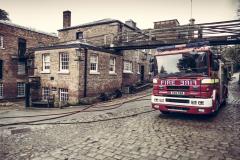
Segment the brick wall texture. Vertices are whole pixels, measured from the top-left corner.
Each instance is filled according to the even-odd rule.
[[[39,43],[43,44],[47,44],[55,42],[59,39],[57,38],[49,35],[36,32],[17,27],[11,26],[4,24],[0,23],[0,35],[3,36],[3,44],[4,48],[0,48],[0,60],[3,60],[3,77],[0,81],[3,85],[3,99],[14,99],[18,98],[17,95],[17,82],[25,82],[27,78],[26,74],[24,75],[18,75],[17,71],[18,65],[18,58],[17,60],[18,52],[18,38],[22,38],[26,40],[27,46],[27,48],[36,47],[40,44]]]

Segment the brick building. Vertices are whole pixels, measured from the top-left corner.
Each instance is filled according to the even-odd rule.
[[[131,20],[125,23],[112,19],[105,19],[80,25],[76,26],[71,26],[71,12],[66,10],[63,14],[63,29],[58,30],[59,42],[49,47],[39,47],[35,49],[35,65],[36,69],[34,75],[36,77],[40,77],[41,88],[38,92],[44,100],[49,95],[54,93],[55,99],[61,101],[66,101],[69,103],[78,103],[79,98],[89,96],[97,95],[103,92],[110,92],[128,85],[132,85],[141,81],[145,81],[149,79],[149,66],[147,57],[147,53],[139,50],[127,51],[112,51],[103,49],[103,45],[108,45],[112,42],[115,35],[128,30],[137,31],[136,23]]]
[[[8,21],[0,21],[0,100],[12,99],[21,98],[25,96],[25,83],[27,79],[27,69],[26,65],[27,59],[27,49],[31,47],[36,47],[40,45],[43,45],[55,42],[58,38],[56,36],[46,33],[38,31],[25,27],[14,24]]]

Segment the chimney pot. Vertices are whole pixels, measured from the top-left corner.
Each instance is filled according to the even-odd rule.
[[[66,28],[71,26],[71,11],[67,10],[68,11],[64,11],[63,14],[63,28]]]

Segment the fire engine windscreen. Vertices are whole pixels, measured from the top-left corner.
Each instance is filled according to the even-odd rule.
[[[196,76],[196,75],[200,76],[204,76],[208,75],[208,56],[207,52],[197,52],[191,51],[191,52],[176,54],[157,56],[158,72],[160,77],[179,76]]]

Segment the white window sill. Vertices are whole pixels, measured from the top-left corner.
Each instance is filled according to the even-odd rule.
[[[89,74],[98,75],[101,73],[96,71],[91,71],[91,69]]]
[[[42,74],[50,74],[51,73],[50,70],[45,70],[40,72]]]
[[[137,74],[140,74],[140,72],[137,72]]]
[[[60,74],[69,74],[70,73],[69,70],[63,70],[58,72]]]
[[[17,95],[17,98],[24,98],[26,96],[24,95]]]
[[[133,74],[133,72],[131,71],[124,70],[123,73]]]
[[[115,72],[109,72],[110,75],[117,75],[117,73]]]
[[[0,47],[0,49],[4,49],[2,50],[6,49],[4,47]]]

